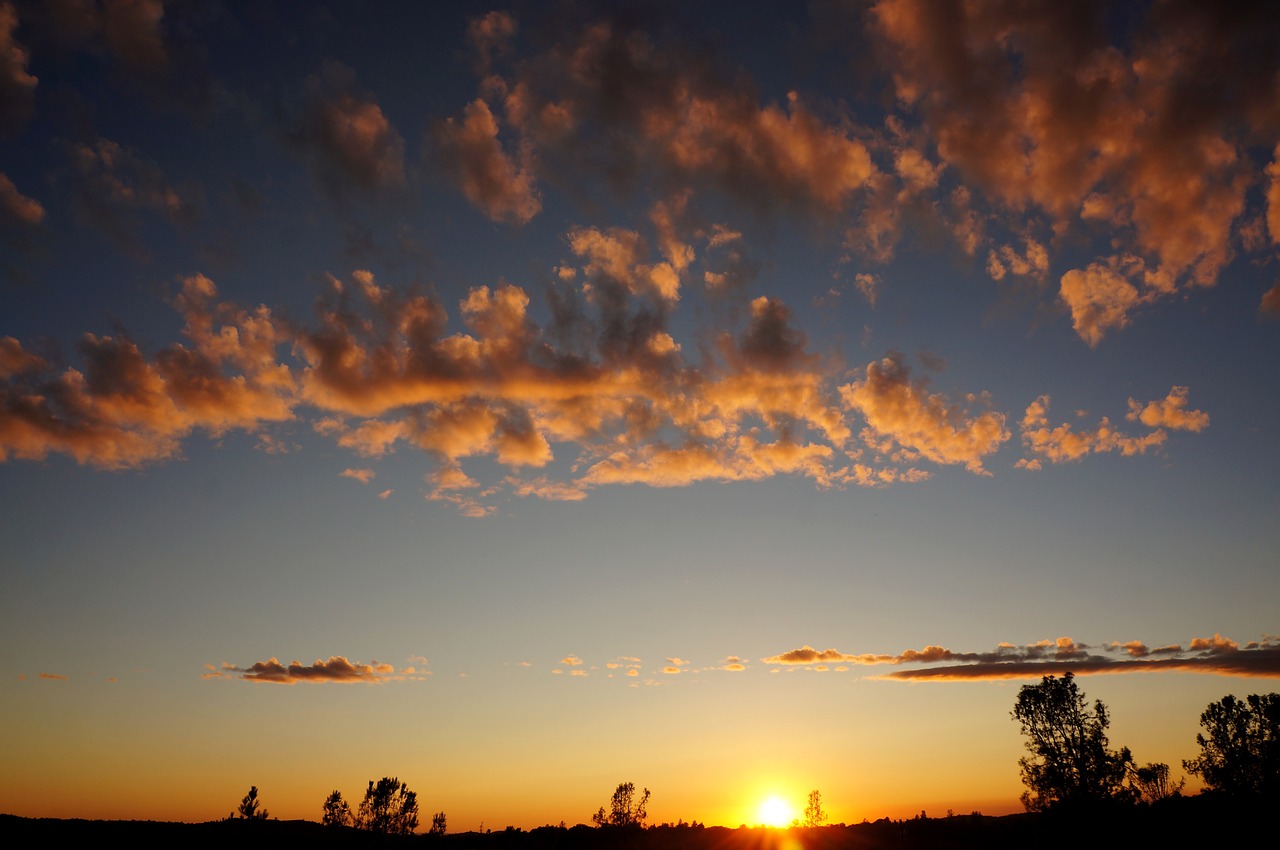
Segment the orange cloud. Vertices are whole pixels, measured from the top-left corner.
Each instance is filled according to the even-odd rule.
[[[343,470],[338,476],[351,478],[366,484],[377,476],[373,469],[353,469],[349,468]]]
[[[1145,425],[1152,428],[1166,427],[1177,430],[1200,431],[1209,426],[1209,415],[1200,410],[1186,410],[1189,388],[1175,385],[1165,399],[1149,402],[1145,406],[1131,398],[1129,400],[1129,412],[1125,418],[1131,421],[1140,421]]]
[[[439,129],[436,135],[443,162],[469,200],[494,220],[524,225],[541,210],[541,201],[532,175],[528,169],[517,165],[502,148],[497,121],[484,100],[477,99],[466,107],[462,122],[449,118]]]
[[[1068,422],[1051,428],[1048,419],[1050,396],[1042,395],[1029,405],[1021,422],[1022,442],[1035,457],[1021,459],[1017,465],[1022,468],[1036,470],[1041,468],[1040,457],[1054,463],[1078,460],[1091,453],[1118,452],[1125,456],[1144,454],[1148,449],[1160,447],[1168,437],[1164,430],[1157,430],[1140,437],[1128,436],[1115,431],[1107,417],[1102,418],[1094,430],[1075,431]],[[1175,406],[1171,407],[1167,398],[1165,402],[1152,402],[1154,412],[1147,417],[1160,425],[1162,416],[1183,417],[1188,422],[1199,422],[1197,416],[1204,416],[1202,427],[1207,424],[1207,416],[1197,411],[1186,412]],[[1146,410],[1133,411],[1134,402],[1130,399],[1131,409],[1128,419],[1138,419]],[[1169,399],[1175,399],[1176,393],[1171,392]],[[1181,400],[1185,404],[1185,392]]]
[[[895,353],[866,365],[866,380],[842,386],[839,391],[846,405],[862,413],[873,432],[934,462],[946,464],[962,464],[971,472],[987,474],[982,465],[982,458],[996,451],[1011,436],[1005,428],[1005,415],[992,411],[974,415],[940,394],[928,394],[923,382],[911,383],[908,368]],[[981,399],[971,394],[966,399],[972,403]]]
[[[1061,277],[1060,296],[1071,312],[1074,327],[1078,335],[1093,348],[1099,343],[1108,330],[1125,328],[1129,321],[1129,313],[1143,301],[1136,288],[1114,269],[1096,263],[1090,265],[1086,271],[1070,270]]]
[[[43,672],[38,673],[38,679],[46,680],[67,681],[70,677],[60,674]]]
[[[68,454],[81,463],[112,469],[133,467],[176,456],[182,440],[197,428],[216,436],[233,429],[254,430],[264,423],[291,419],[293,384],[288,368],[275,363],[274,351],[281,339],[265,307],[252,312],[212,302],[216,290],[208,279],[198,275],[187,279],[174,303],[186,320],[184,332],[193,346],[173,344],[149,361],[131,340],[85,334],[79,346],[84,366],[52,374],[49,365],[7,338],[4,345],[5,381],[0,387],[0,458],[42,459],[52,452]]]

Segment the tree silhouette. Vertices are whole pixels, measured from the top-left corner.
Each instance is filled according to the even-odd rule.
[[[1109,750],[1106,732],[1109,722],[1106,706],[1099,699],[1090,711],[1083,694],[1079,692],[1071,671],[1062,677],[1046,676],[1039,685],[1025,685],[1021,689],[1011,715],[1022,725],[1022,733],[1028,737],[1026,745],[1032,756],[1020,759],[1022,779],[1029,789],[1020,798],[1028,810],[1039,811],[1067,804],[1093,804],[1113,800],[1132,800],[1134,792],[1123,784],[1133,759],[1126,747],[1117,752]]]
[[[323,806],[322,824],[328,826],[349,826],[352,822],[352,815],[349,806],[338,790],[334,790],[326,799]]]
[[[1202,749],[1199,758],[1184,761],[1183,766],[1190,773],[1201,777],[1209,791],[1240,797],[1277,797],[1280,793],[1280,694],[1272,693],[1263,696],[1251,695],[1242,701],[1230,695],[1215,703],[1210,704],[1200,718],[1200,725],[1210,734],[1197,734],[1197,742]]]
[[[432,817],[432,823],[428,833],[430,835],[437,835],[442,836],[446,834],[446,814],[442,811],[435,813]]]
[[[268,811],[265,809],[259,810],[258,790],[256,786],[251,786],[250,790],[242,799],[238,808],[238,816],[240,819],[257,820],[264,820],[268,818]]]
[[[609,813],[602,806],[591,819],[599,827],[629,827],[640,828],[647,817],[646,807],[650,796],[649,788],[643,789],[643,795],[638,802],[634,802],[635,792],[635,783],[627,782],[618,785],[611,798]]]
[[[803,826],[810,828],[817,827],[823,825],[828,819],[827,813],[822,808],[820,791],[816,789],[809,792],[808,799],[808,803],[804,811],[804,815]]]
[[[358,828],[378,833],[405,835],[413,834],[418,825],[418,807],[415,794],[395,777],[384,777],[375,784],[371,779],[356,816],[355,824]]]

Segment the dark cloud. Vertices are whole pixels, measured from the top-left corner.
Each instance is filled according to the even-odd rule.
[[[225,663],[219,666],[206,664],[203,679],[234,678],[257,682],[291,685],[301,683],[361,683],[376,684],[384,682],[423,678],[427,673],[412,666],[399,670],[390,664],[374,661],[368,664],[351,661],[343,656],[332,656],[327,660],[317,659],[313,664],[305,665],[296,660],[284,665],[274,657],[245,667]]]
[[[405,185],[404,140],[392,125],[373,96],[358,88],[354,71],[338,62],[329,62],[306,82],[301,112],[295,118],[289,139],[309,156],[313,178],[325,193],[336,198],[353,188],[365,191],[400,189]]]
[[[0,137],[14,134],[26,126],[34,105],[34,93],[38,83],[37,78],[28,72],[29,53],[24,46],[17,41],[14,35],[19,23],[18,14],[11,3],[0,3]]]

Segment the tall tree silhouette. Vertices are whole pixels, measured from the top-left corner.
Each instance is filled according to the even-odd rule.
[[[1134,792],[1124,784],[1132,759],[1129,750],[1111,751],[1106,733],[1109,723],[1106,706],[1098,699],[1091,710],[1069,671],[1062,677],[1046,676],[1039,685],[1026,685],[1021,688],[1011,716],[1021,724],[1031,756],[1019,760],[1022,777],[1028,789],[1020,798],[1028,810],[1039,811],[1063,805],[1093,804],[1113,800],[1133,800]]]
[[[647,815],[646,807],[650,796],[650,790],[645,788],[640,799],[635,801],[635,783],[627,782],[618,785],[610,800],[610,808],[608,812],[602,806],[592,818],[597,827],[642,827]]]

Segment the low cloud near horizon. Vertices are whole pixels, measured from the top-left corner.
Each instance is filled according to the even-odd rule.
[[[864,666],[918,664],[924,667],[888,672],[873,678],[910,681],[985,680],[1028,678],[1072,672],[1076,675],[1146,672],[1185,672],[1254,678],[1280,678],[1280,637],[1270,635],[1243,645],[1217,634],[1210,638],[1193,638],[1184,649],[1180,643],[1152,648],[1138,640],[1091,645],[1065,637],[1022,646],[1002,644],[990,652],[963,652],[933,645],[895,655],[866,653],[847,653],[834,649],[818,650],[807,645],[761,660],[767,664],[815,669],[832,662]]]

